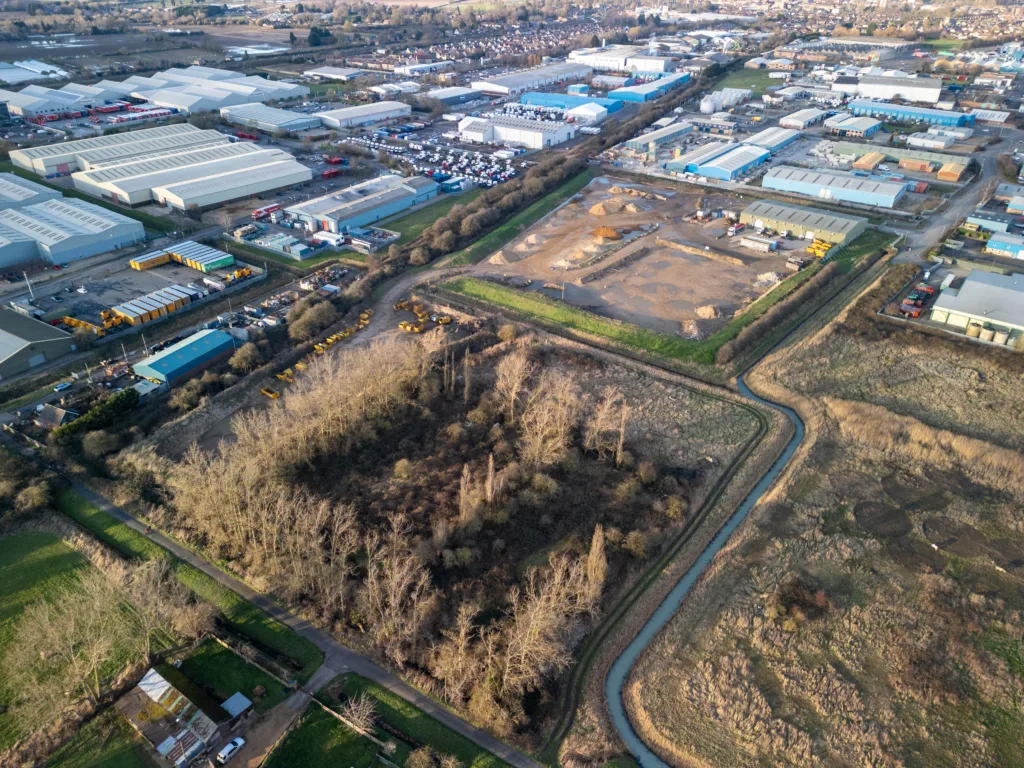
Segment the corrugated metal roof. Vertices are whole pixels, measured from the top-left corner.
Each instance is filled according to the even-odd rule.
[[[977,270],[973,270],[968,276],[959,291],[946,290],[940,293],[934,305],[934,309],[961,313],[983,320],[1004,323],[1024,328],[1024,275],[1017,274],[1007,275]]]
[[[851,231],[867,220],[859,217],[822,211],[815,208],[765,200],[751,203],[742,213],[758,218],[764,218],[783,221],[810,229],[817,229],[834,233],[845,234]]]
[[[782,145],[793,139],[798,138],[801,134],[800,130],[778,127],[772,127],[761,131],[744,140],[742,143],[771,149]]]
[[[731,173],[736,172],[749,165],[764,160],[770,156],[768,150],[761,147],[739,145],[726,153],[717,157],[710,161],[699,166],[698,172],[703,173],[706,168],[718,168]]]
[[[874,180],[851,174],[816,171],[789,166],[780,166],[771,169],[765,174],[764,179],[770,179],[777,178],[800,183],[843,189],[871,194],[878,194],[890,196],[898,196],[904,189],[904,183]]]
[[[116,134],[19,150],[15,151],[28,159],[43,158],[72,153],[154,139],[163,139],[182,134],[199,132],[200,129],[187,123],[165,126],[126,133]]]
[[[199,332],[141,361],[135,367],[136,373],[145,377],[145,373],[156,372],[170,381],[187,372],[199,362],[234,347],[234,343],[231,336],[223,331],[215,329],[207,329]]]

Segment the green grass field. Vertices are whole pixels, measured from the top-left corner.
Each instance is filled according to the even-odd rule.
[[[347,696],[352,697],[364,692],[375,700],[377,719],[404,735],[413,743],[431,747],[436,754],[450,754],[458,758],[466,768],[510,768],[503,761],[443,725],[395,694],[360,676],[351,673],[342,676],[340,680],[342,689]]]
[[[758,96],[763,95],[767,87],[771,85],[784,85],[785,81],[781,79],[771,79],[769,70],[741,69],[734,70],[715,83],[715,89],[720,90],[726,88],[749,88]]]
[[[181,225],[169,218],[155,216],[130,208],[113,204],[71,188],[64,188],[50,183],[35,174],[15,166],[9,162],[0,162],[0,171],[12,173],[18,176],[50,188],[60,190],[65,197],[79,199],[121,214],[140,222],[146,227],[157,232],[166,233],[180,229]]]
[[[174,565],[176,576],[198,596],[216,606],[233,629],[269,651],[287,657],[303,668],[296,676],[301,683],[307,680],[322,662],[322,654],[313,644],[199,570],[178,560],[169,552],[72,491],[66,491],[57,499],[60,510],[91,532],[99,539],[126,555],[136,559],[166,559]]]
[[[455,266],[475,263],[499,249],[586,186],[597,175],[593,168],[588,168],[577,176],[564,183],[547,195],[534,203],[471,245],[455,254],[450,263]]]
[[[121,716],[117,710],[111,707],[80,729],[73,738],[52,754],[46,764],[48,768],[159,768],[143,740]]]
[[[432,204],[411,212],[397,215],[374,225],[401,233],[401,238],[397,241],[397,245],[401,246],[417,238],[428,226],[432,225],[434,221],[447,215],[456,204],[467,205],[479,197],[485,188],[479,187],[466,193],[455,195],[447,195],[436,198]]]
[[[938,51],[959,51],[965,43],[965,41],[956,39],[946,38],[940,38],[926,42],[926,46]]]
[[[319,267],[326,263],[334,261],[347,261],[363,264],[367,260],[365,255],[351,250],[340,252],[329,250],[300,261],[256,247],[245,244],[238,243],[232,240],[222,240],[224,245],[228,251],[245,260],[250,260],[258,266],[262,266],[264,260],[278,264],[292,269],[308,271]]]
[[[255,709],[261,713],[268,711],[288,697],[288,691],[283,685],[254,666],[247,663],[239,656],[213,641],[206,641],[181,662],[180,671],[213,695],[216,700],[222,702],[238,691],[255,702]],[[257,702],[252,691],[258,686],[265,688],[266,694]]]
[[[310,766],[343,766],[347,768],[369,768],[374,763],[378,748],[373,742],[346,727],[312,702],[303,715],[300,723],[285,739],[264,764],[264,768],[306,768]],[[389,758],[399,765],[404,765],[404,757],[397,754]]]
[[[0,539],[0,658],[14,638],[19,617],[29,605],[74,583],[78,572],[90,566],[83,557],[52,535],[44,533],[21,533]],[[19,737],[19,730],[12,713],[0,714],[0,749],[11,746]],[[0,674],[0,706],[11,702],[11,692],[6,687]]]

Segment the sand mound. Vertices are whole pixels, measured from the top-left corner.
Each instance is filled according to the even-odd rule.
[[[754,285],[755,288],[760,289],[765,289],[773,287],[779,284],[785,277],[781,272],[767,272],[759,275]]]
[[[698,317],[702,319],[716,319],[721,317],[721,310],[715,305],[707,305],[705,306],[698,307],[694,310]]]
[[[617,185],[611,187],[609,192],[613,194],[623,194],[644,199],[665,201],[667,198],[661,195],[633,188],[623,187]]]
[[[595,204],[590,208],[589,213],[594,216],[600,217],[614,214],[619,212],[623,209],[624,205],[622,201],[616,199],[612,199]]]
[[[681,327],[681,335],[687,339],[696,340],[702,340],[711,335],[711,330],[708,323],[702,320],[691,320],[682,320]]]
[[[632,203],[628,203],[623,207],[622,211],[628,213],[639,213],[643,212],[641,208]]]
[[[547,239],[546,237],[542,237],[535,234],[530,234],[525,240],[525,242],[531,245],[536,245],[543,244]]]
[[[593,237],[602,238],[606,240],[620,240],[622,237],[615,229],[607,226],[602,226],[592,231]]]
[[[506,265],[509,263],[505,257],[503,251],[498,251],[487,261],[491,264],[498,265]]]

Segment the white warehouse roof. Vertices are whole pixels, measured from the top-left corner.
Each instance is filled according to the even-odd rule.
[[[227,107],[220,110],[221,117],[233,123],[252,127],[269,132],[286,131],[296,131],[319,127],[322,123],[318,117],[288,110],[271,107],[258,103]]]
[[[1005,275],[977,270],[973,270],[958,291],[948,289],[941,292],[932,309],[968,315],[979,320],[988,320],[1018,327],[1024,327],[1024,275],[1017,274]]]
[[[314,113],[314,115],[322,120],[328,126],[339,128],[362,125],[396,117],[403,117],[411,114],[411,107],[401,102],[389,101],[381,101],[381,102]]]
[[[62,197],[59,191],[21,178],[11,173],[0,173],[0,209],[18,208],[52,199],[58,199]]]

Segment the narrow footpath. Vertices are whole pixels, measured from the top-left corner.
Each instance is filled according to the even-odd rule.
[[[354,672],[387,689],[452,730],[516,768],[543,768],[539,763],[482,730],[471,725],[449,710],[407,684],[396,675],[362,655],[344,646],[325,632],[293,614],[266,596],[256,592],[242,582],[221,570],[200,556],[157,531],[150,531],[148,537],[183,561],[202,571],[224,587],[233,591],[317,646],[324,653],[325,661],[303,689],[308,694],[314,694],[342,672]],[[74,490],[94,505],[135,530],[145,533],[146,525],[81,483],[72,482]]]

